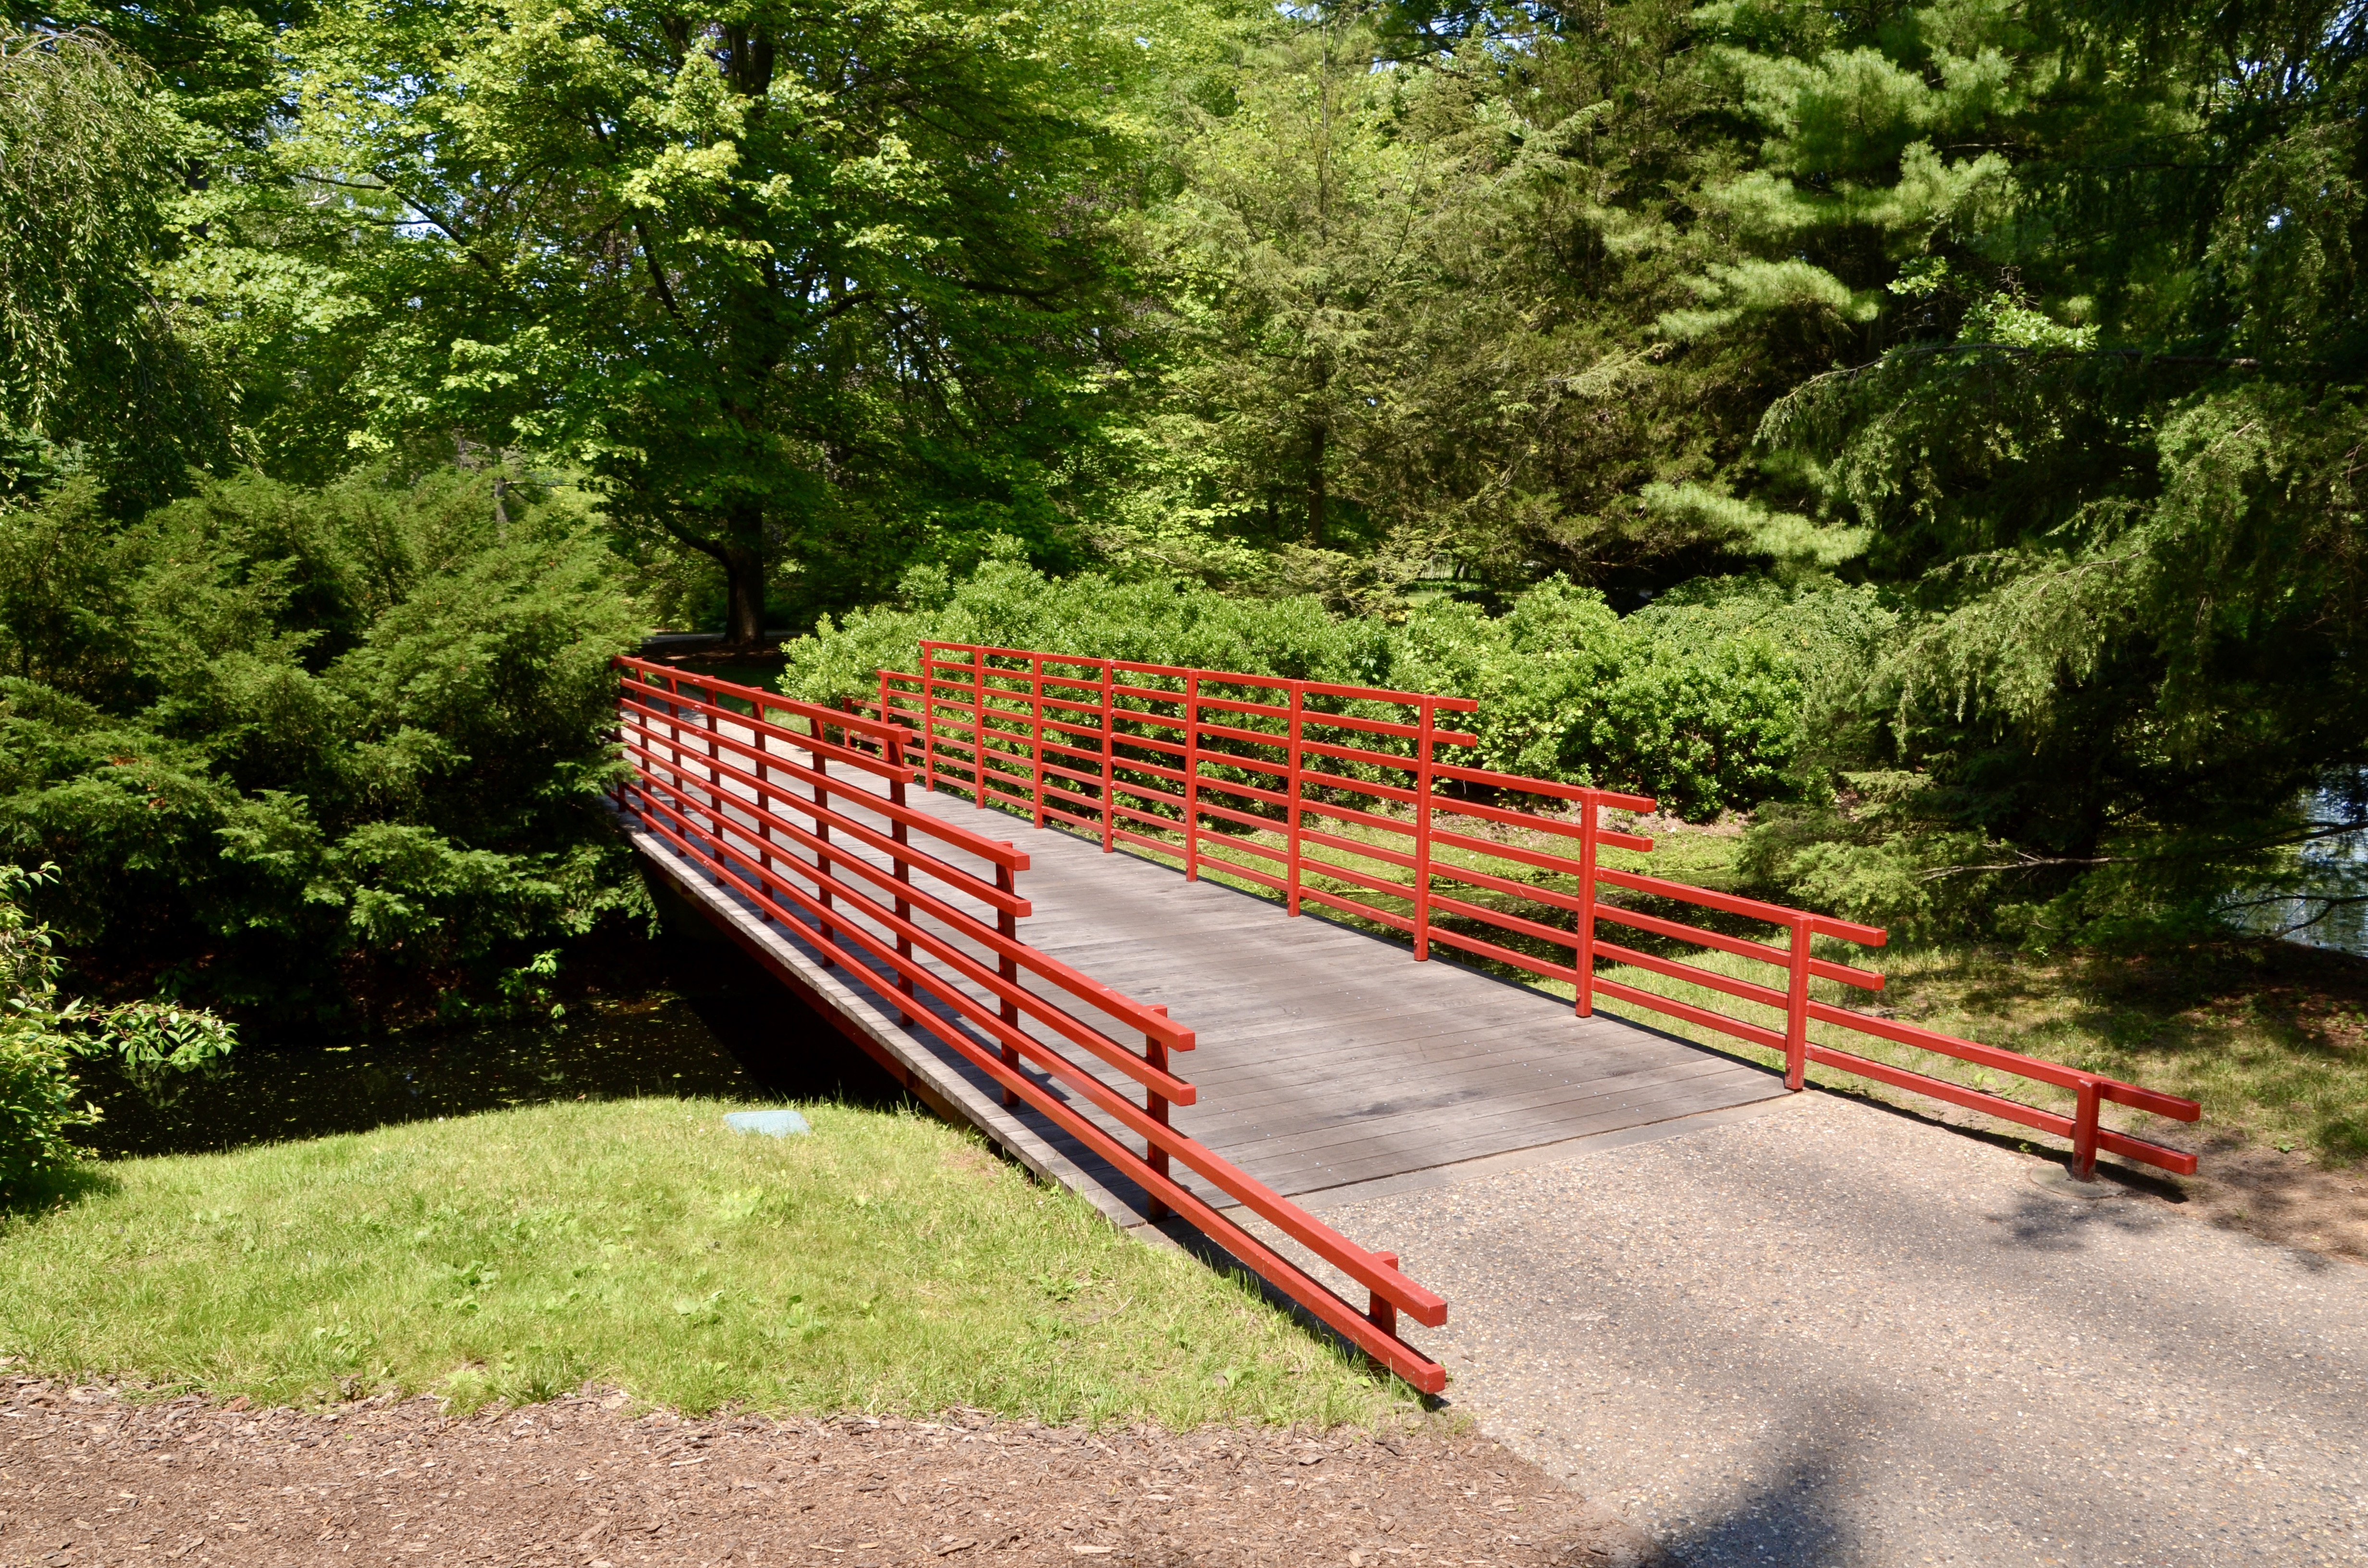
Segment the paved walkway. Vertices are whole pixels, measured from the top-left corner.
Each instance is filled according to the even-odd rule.
[[[2034,1186],[2037,1160],[1855,1102],[1813,1093],[1767,1114],[1422,1190],[1322,1209],[1352,1234],[1387,1236],[1412,1270],[1455,1303],[1449,1326],[1418,1336],[1452,1370],[1449,1395],[1490,1434],[1652,1531],[1690,1565],[2368,1563],[2368,1268],[2199,1224],[2151,1197],[2082,1202]]]

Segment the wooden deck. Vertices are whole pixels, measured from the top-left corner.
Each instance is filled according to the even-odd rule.
[[[1277,903],[1207,881],[1188,882],[1172,867],[997,812],[980,812],[964,798],[912,791],[912,805],[1025,849],[1032,861],[1018,881],[1034,913],[1019,925],[1021,938],[1197,1031],[1197,1050],[1174,1057],[1173,1070],[1199,1086],[1199,1103],[1174,1111],[1175,1124],[1280,1193],[1307,1202],[1365,1185],[1778,1099],[1785,1094],[1779,1075],[1615,1017],[1575,1017],[1567,1003],[1440,959],[1417,963],[1406,949],[1311,914],[1289,918]],[[917,1026],[896,1027],[894,1011],[858,985],[836,1005],[869,1007],[865,1028],[902,1037],[893,1042],[991,1136],[1013,1143],[1015,1119],[1091,1187],[1096,1201],[1142,1214],[1142,1192],[1034,1112],[988,1114],[996,1097],[988,1078]],[[675,861],[674,881],[745,925],[746,905]],[[1223,1208],[1231,1201],[1189,1177],[1200,1196]],[[814,952],[792,932],[781,934],[811,961]]]

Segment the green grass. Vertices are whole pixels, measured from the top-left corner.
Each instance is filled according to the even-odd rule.
[[[926,1413],[960,1405],[1051,1421],[1372,1423],[1412,1407],[1410,1392],[1349,1361],[1231,1278],[1118,1233],[1073,1194],[1035,1186],[969,1137],[928,1119],[824,1105],[805,1108],[814,1134],[780,1141],[726,1131],[720,1104],[646,1099],[540,1107],[215,1154],[141,1158],[91,1168],[81,1193],[49,1209],[0,1221],[0,1352],[46,1374],[115,1376],[166,1392],[189,1387],[267,1403],[313,1403],[389,1390],[440,1393],[460,1407],[541,1399],[588,1383],[619,1386],[637,1401],[697,1413],[731,1405],[777,1412]]]

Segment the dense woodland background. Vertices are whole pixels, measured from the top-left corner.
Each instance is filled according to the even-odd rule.
[[[2209,935],[2311,874],[2313,915],[2351,895],[2305,851],[2360,827],[2368,721],[2361,609],[2366,9],[2328,0],[1813,5],[1650,1],[1470,9],[1090,0],[571,5],[567,0],[11,6],[0,75],[0,857],[59,873],[22,890],[93,987],[214,1004],[250,1018],[373,1025],[426,994],[463,1010],[531,997],[570,938],[639,915],[641,896],[598,812],[608,657],[661,623],[789,635],[793,689],[851,694],[926,631],[1477,694],[1497,765],[1651,791],[1688,818],[1748,824],[1744,873],[1766,889],[1932,938],[2157,946]]]

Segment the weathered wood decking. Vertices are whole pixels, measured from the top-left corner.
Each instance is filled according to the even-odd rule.
[[[909,802],[948,821],[1025,848],[1032,862],[1018,881],[1034,913],[1019,925],[1021,938],[1141,1002],[1162,1004],[1199,1038],[1171,1066],[1199,1087],[1199,1103],[1174,1111],[1175,1124],[1280,1193],[1309,1202],[1369,1184],[1772,1100],[1785,1093],[1778,1075],[1611,1016],[1576,1018],[1566,1003],[1440,959],[1417,964],[1404,947],[1213,882],[1187,882],[1174,868],[997,812],[980,812],[963,798],[913,790]],[[1043,1171],[1080,1187],[1122,1223],[1142,1214],[1142,1193],[1038,1115],[1002,1110],[987,1076],[860,985],[821,985],[825,1006],[864,1010],[863,1030],[912,1068],[914,1084]],[[644,836],[641,844],[713,918],[737,923],[744,946],[760,930],[749,907]],[[776,971],[801,959],[811,980],[821,971],[800,932],[771,932]],[[1178,1171],[1201,1195],[1222,1207],[1231,1201]]]

